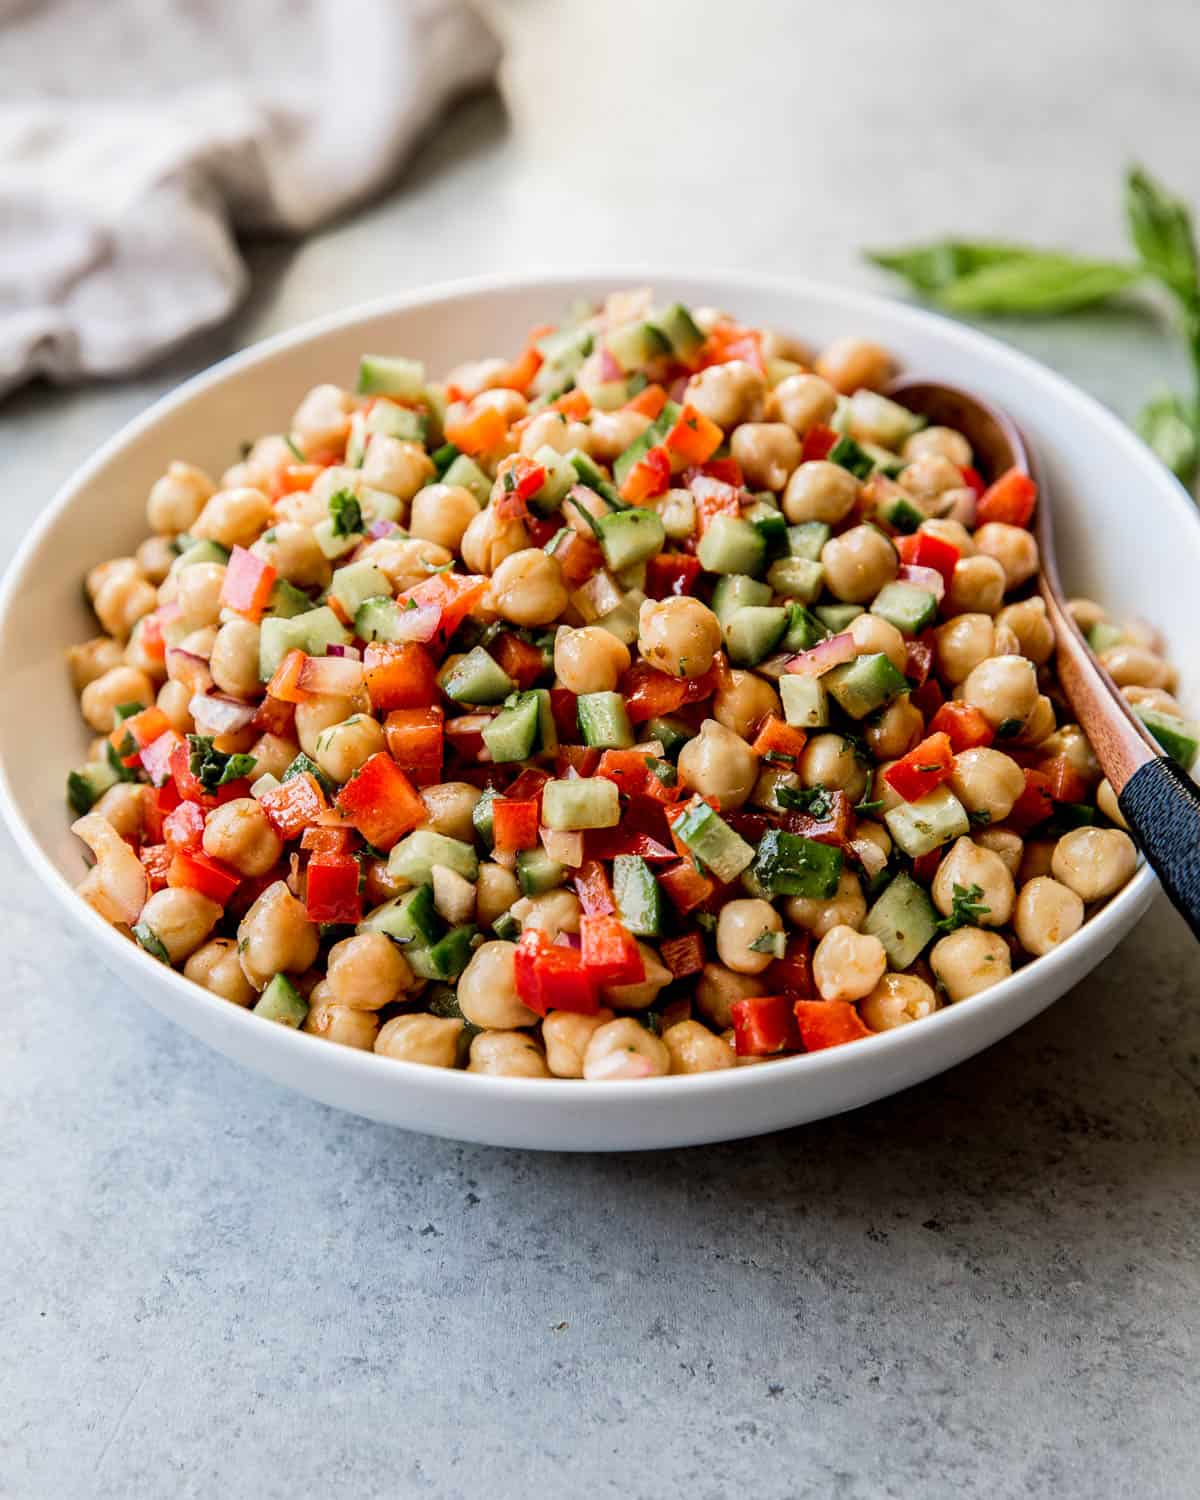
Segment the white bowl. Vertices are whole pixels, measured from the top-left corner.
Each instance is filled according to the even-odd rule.
[[[1200,581],[1200,526],[1190,500],[1135,436],[1098,403],[1013,350],[938,317],[830,286],[727,274],[681,276],[642,267],[591,274],[518,276],[456,284],[328,318],[261,344],[192,380],[118,434],[64,487],[18,553],[0,596],[0,785],[4,814],[30,863],[58,899],[65,919],[87,931],[113,975],[217,1050],[325,1103],[411,1129],[491,1144],[574,1150],[646,1149],[744,1137],[827,1116],[915,1084],[981,1050],[1036,1015],[1094,968],[1144,913],[1156,884],[1146,867],[1073,939],[994,988],[917,1024],[818,1054],[713,1074],[605,1084],[494,1079],[391,1061],[269,1024],[209,994],[150,958],[104,923],[71,890],[83,871],[80,847],[69,833],[63,781],[87,742],[62,660],[67,647],[95,632],[79,582],[91,564],[132,550],[145,533],[144,499],[170,459],[180,456],[220,472],[245,438],[277,429],[305,390],[322,379],[350,384],[362,350],[416,355],[438,372],[468,358],[513,350],[529,327],[552,318],[573,299],[644,281],[692,305],[719,304],[752,323],[788,330],[819,345],[839,333],[865,334],[892,349],[909,369],[959,384],[998,403],[1014,417],[1039,456],[1052,492],[1066,586],[1102,599],[1118,616],[1144,615],[1162,629],[1182,676],[1184,702],[1200,704],[1195,595]]]

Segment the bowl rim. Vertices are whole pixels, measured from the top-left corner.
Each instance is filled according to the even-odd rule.
[[[1200,514],[1185,489],[1112,411],[1048,367],[997,339],[924,308],[817,279],[712,267],[677,267],[637,262],[585,266],[568,271],[555,267],[456,278],[364,302],[307,321],[256,342],[195,374],[124,425],[63,483],[23,539],[0,580],[0,642],[10,633],[25,575],[44,539],[101,469],[165,417],[207,391],[291,349],[379,317],[474,296],[609,283],[614,286],[692,282],[723,286],[735,297],[742,291],[831,301],[851,316],[858,311],[918,330],[935,323],[938,336],[969,356],[980,352],[1044,388],[1059,403],[1102,427],[1107,438],[1128,451],[1184,525],[1200,527]],[[100,944],[115,972],[134,961],[143,980],[156,975],[186,1008],[208,1005],[222,1010],[227,1025],[261,1027],[263,1045],[311,1060],[313,1047],[325,1048],[328,1068],[341,1070],[344,1079],[394,1077],[399,1085],[420,1078],[423,1085],[478,1099],[479,1091],[528,1106],[540,1099],[557,1109],[565,1097],[667,1099],[683,1090],[725,1092],[755,1087],[759,1069],[738,1067],[711,1072],[632,1080],[600,1080],[603,1095],[579,1089],[579,1080],[504,1078],[402,1062],[351,1047],[330,1047],[319,1037],[286,1027],[263,1028],[251,1010],[230,1004],[144,953],[84,903],[41,846],[18,803],[4,760],[0,757],[0,810],[18,845],[50,892],[70,911],[72,921]],[[931,1025],[947,1036],[1012,1003],[1037,986],[1051,987],[1085,941],[1106,953],[1118,939],[1129,909],[1145,910],[1158,880],[1144,860],[1131,881],[1063,945],[966,1001],[940,1008],[916,1029],[903,1026],[863,1039],[885,1074],[888,1060],[920,1045]],[[860,1049],[836,1047],[780,1059],[766,1072],[774,1079],[785,1069],[797,1080],[846,1069]]]

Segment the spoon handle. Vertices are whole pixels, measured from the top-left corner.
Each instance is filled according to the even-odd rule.
[[[1118,803],[1129,826],[1172,901],[1188,923],[1194,935],[1200,939],[1200,789],[1177,763],[1159,755],[1140,766],[1131,776],[1118,796]]]

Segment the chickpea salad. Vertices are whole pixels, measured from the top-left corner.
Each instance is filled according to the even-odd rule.
[[[981,474],[961,433],[928,425],[884,394],[894,365],[884,348],[850,336],[814,353],[788,336],[629,290],[533,331],[515,358],[482,359],[434,381],[414,359],[364,355],[355,390],[316,385],[281,432],[259,438],[218,478],[176,461],[149,491],[145,542],[90,571],[85,588],[103,632],[69,652],[83,718],[98,737],[66,791],[91,862],[78,893],[150,956],[258,1017],[390,1058],[506,1076],[623,1080],[722,1069],[863,1039],[968,999],[1064,942],[1133,875],[1138,855],[1085,736],[1068,716],[1054,677],[1052,628],[1035,589],[1034,484],[1025,473]],[[1176,676],[1148,626],[1114,624],[1091,600],[1071,604],[1104,663],[1167,751],[1190,767],[1200,736],[1172,696]]]

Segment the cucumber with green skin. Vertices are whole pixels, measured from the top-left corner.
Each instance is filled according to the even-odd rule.
[[[650,719],[645,726],[647,737],[664,745],[664,755],[673,759],[687,742],[695,736],[695,730],[683,720],[670,716],[663,716]]]
[[[421,978],[446,981],[457,980],[470,959],[472,942],[478,930],[474,925],[462,925],[451,929],[431,946],[416,945],[405,949],[405,957],[414,974]]]
[[[790,556],[779,558],[773,562],[767,571],[767,582],[775,593],[797,600],[807,605],[813,604],[820,597],[824,580],[824,565],[802,557]]]
[[[483,739],[494,762],[500,763],[523,761],[535,753],[540,735],[540,703],[533,692],[518,695],[516,701],[482,729]]]
[[[826,727],[829,723],[828,693],[819,679],[795,674],[785,674],[778,683],[786,724],[807,729]]]
[[[821,683],[846,714],[859,721],[909,689],[909,683],[884,653],[872,653],[857,657],[854,661],[840,665],[823,674]]]
[[[809,521],[795,524],[788,528],[788,542],[789,554],[794,557],[803,558],[813,562],[819,562],[823,548],[832,535],[831,527],[824,522]]]
[[[885,812],[884,820],[895,844],[912,859],[916,859],[969,832],[970,823],[965,809],[946,785],[942,784],[915,802],[903,802]]]
[[[536,896],[561,886],[565,879],[565,867],[553,858],[542,848],[519,851],[516,857],[516,874],[523,896]]]
[[[725,629],[725,636],[730,662],[737,667],[754,667],[767,658],[780,644],[788,628],[789,614],[784,606],[745,606],[735,613]]]
[[[577,702],[577,712],[580,731],[585,744],[592,747],[617,749],[630,747],[636,742],[623,697],[614,691],[579,695]]]
[[[937,914],[924,888],[906,872],[902,871],[893,878],[869,910],[862,926],[862,931],[877,938],[884,948],[891,970],[900,971],[907,970],[935,936],[937,929]]]
[[[498,795],[494,788],[486,788],[472,811],[472,824],[477,836],[489,851],[494,845],[494,810],[493,805]]]
[[[367,433],[387,435],[401,441],[424,444],[428,433],[428,422],[424,414],[386,399],[378,400],[364,418]]]
[[[230,554],[226,548],[211,540],[194,540],[171,564],[170,573],[177,573],[188,567],[200,563],[215,563],[223,565],[228,562]]]
[[[829,633],[828,629],[816,616],[800,603],[794,602],[788,606],[788,627],[783,643],[783,649],[792,653],[806,651],[828,637]]]
[[[722,574],[744,574],[754,576],[763,570],[766,554],[766,545],[761,535],[752,524],[741,518],[722,513],[713,518],[699,543],[697,554],[705,571]]]
[[[67,800],[73,812],[80,816],[84,816],[106,791],[120,780],[116,770],[107,763],[91,762],[76,770],[72,770],[67,776]]]
[[[755,850],[706,803],[696,800],[672,826],[673,835],[723,883],[732,883],[754,860]]]
[[[629,373],[642,368],[661,356],[670,352],[671,345],[659,328],[647,319],[613,329],[606,335],[605,345],[625,373]]]
[[[683,304],[676,302],[656,315],[656,325],[668,342],[675,355],[687,364],[705,343],[705,335],[695,321],[690,312]]]
[[[435,909],[432,884],[421,884],[373,910],[360,922],[358,931],[380,931],[402,945],[430,945],[436,943],[446,929],[446,924]]]
[[[359,394],[392,396],[407,400],[416,400],[423,396],[425,389],[425,370],[422,362],[397,356],[363,355],[360,361],[357,389]]]
[[[613,861],[613,892],[621,922],[635,937],[654,938],[662,935],[665,913],[662,891],[648,863],[641,856],[619,855]]]
[[[329,597],[336,599],[348,617],[354,619],[360,606],[369,599],[389,595],[391,585],[387,575],[374,564],[365,561],[345,565],[334,572],[328,591]]]
[[[659,415],[612,463],[614,482],[620,487],[628,473],[652,448],[661,444],[674,426],[682,410],[676,403],[668,401]]]
[[[1141,705],[1135,705],[1134,711],[1166,754],[1186,771],[1190,771],[1197,758],[1197,752],[1200,747],[1200,725],[1171,714]]]
[[[834,635],[843,632],[852,620],[864,613],[862,606],[849,604],[839,604],[835,605],[815,605],[812,612]]]
[[[516,684],[483,646],[476,646],[439,676],[439,686],[453,701],[469,705],[491,705],[501,702],[516,689]]]
[[[746,606],[765,606],[771,604],[772,590],[770,585],[744,574],[725,574],[718,578],[713,591],[711,607],[719,622],[723,627],[727,625],[737,611]]]
[[[483,507],[489,501],[492,482],[469,455],[460,453],[449,465],[441,477],[441,483],[466,488]]]
[[[764,543],[766,561],[777,559],[787,554],[789,549],[787,521],[776,505],[760,501],[744,511],[742,517],[754,527]]]
[[[413,885],[431,884],[433,865],[443,865],[472,882],[477,879],[479,862],[476,852],[472,845],[427,829],[418,829],[409,834],[393,847],[388,858],[388,873],[394,879],[403,879]]]
[[[871,605],[871,613],[885,620],[906,635],[915,636],[936,620],[938,601],[932,593],[914,584],[903,581],[893,581],[885,584]]]
[[[843,857],[840,849],[802,836],[771,828],[759,841],[751,871],[758,883],[773,895],[800,896],[815,899],[830,899],[836,894],[842,870]]]
[[[313,603],[309,596],[286,580],[277,577],[272,588],[267,612],[269,616],[290,619],[310,611],[313,607]]]
[[[618,826],[620,819],[619,793],[615,783],[605,778],[594,777],[569,780],[550,780],[542,790],[542,822],[545,827],[557,831],[575,831]]]
[[[253,1013],[265,1019],[296,1029],[301,1027],[308,1015],[309,1005],[285,974],[277,973],[267,985],[253,1009]]]
[[[665,529],[658,513],[647,508],[630,508],[601,516],[595,523],[595,530],[608,567],[616,573],[648,558],[663,550],[666,539]]]

